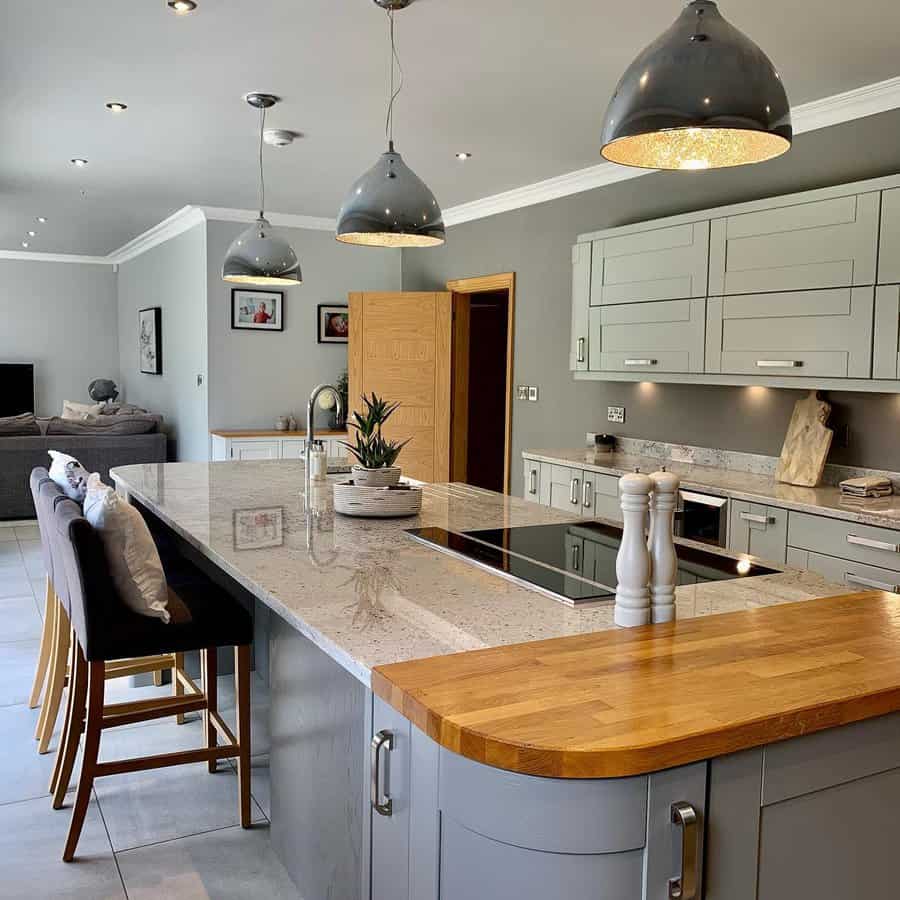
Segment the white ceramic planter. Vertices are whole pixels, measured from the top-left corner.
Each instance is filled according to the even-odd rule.
[[[377,469],[370,469],[357,465],[353,465],[351,470],[354,483],[359,486],[370,487],[383,487],[396,485],[399,481],[402,470],[398,467],[385,467]]]
[[[417,487],[397,487],[389,486],[377,487],[356,485],[352,482],[339,482],[333,484],[334,509],[338,513],[349,516],[370,517],[399,517],[416,515],[420,511],[422,502],[422,490]]]

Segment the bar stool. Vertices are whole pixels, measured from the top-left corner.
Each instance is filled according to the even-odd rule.
[[[84,738],[81,770],[63,860],[72,861],[88,806],[94,778],[203,761],[213,773],[218,759],[237,758],[241,827],[250,828],[250,669],[251,617],[241,605],[196,569],[169,589],[170,623],[133,613],[121,600],[110,577],[101,540],[73,501],[66,499],[56,502],[50,546],[54,572],[65,571],[74,651],[66,724],[57,759],[59,769],[54,792],[54,808],[62,806],[82,733]],[[203,711],[204,748],[103,762],[97,761],[102,730],[107,728],[191,712]],[[183,695],[105,705],[105,681],[111,671],[127,670],[135,658],[201,650],[202,689],[180,669],[175,670]],[[233,733],[217,711],[216,648],[234,646],[237,734]]]

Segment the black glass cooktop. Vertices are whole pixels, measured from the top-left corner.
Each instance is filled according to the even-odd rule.
[[[455,533],[439,528],[420,528],[407,531],[413,538],[497,572],[505,577],[525,583],[573,605],[615,597],[615,563],[621,537],[621,528],[586,520],[568,523],[479,530]],[[743,559],[736,559],[692,547],[676,544],[678,560],[678,581],[681,585],[769,574],[777,571]]]

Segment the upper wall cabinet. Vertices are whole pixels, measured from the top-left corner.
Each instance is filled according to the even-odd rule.
[[[710,245],[710,295],[726,295],[871,285],[875,283],[880,192],[865,193],[775,207],[712,220]]]
[[[591,306],[706,297],[709,242],[709,222],[703,221],[636,232],[594,242],[590,298]]]
[[[591,282],[591,269],[592,243],[586,242],[574,245],[572,249],[572,330],[570,354],[570,370],[575,371],[588,370],[589,311]]]
[[[887,284],[900,283],[900,187],[882,192],[881,228],[879,249],[878,284]]]
[[[873,377],[877,379],[900,379],[900,285],[881,285],[876,288],[873,360]]]

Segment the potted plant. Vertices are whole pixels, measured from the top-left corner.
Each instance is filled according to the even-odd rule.
[[[351,468],[354,483],[361,486],[380,487],[398,484],[402,469],[393,465],[408,440],[400,442],[385,440],[382,434],[383,425],[401,404],[384,401],[373,392],[371,397],[361,397],[365,409],[364,413],[354,412],[348,425],[356,430],[356,443],[341,442],[359,462]]]

